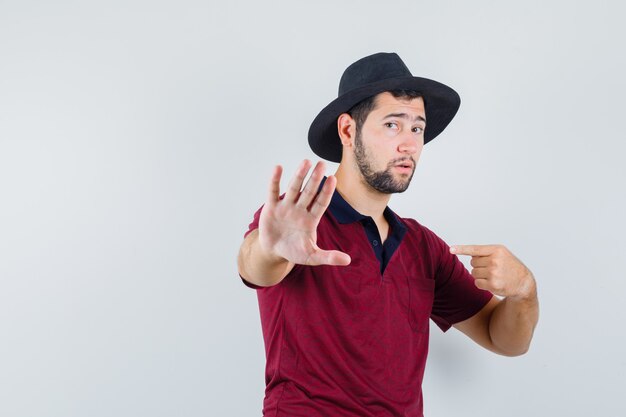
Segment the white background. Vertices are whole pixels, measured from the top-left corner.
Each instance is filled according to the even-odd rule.
[[[519,358],[503,358],[482,350],[454,329],[444,335],[433,325],[424,386],[425,416],[626,416],[623,395],[626,378],[624,331],[625,136],[623,128],[625,106],[624,7],[617,1],[433,2],[415,1],[156,2],[142,1],[91,2],[0,1],[0,416],[260,416],[264,386],[264,351],[255,291],[242,286],[236,271],[236,254],[253,213],[263,202],[273,165],[281,163],[289,177],[303,158],[318,161],[305,140],[310,122],[335,95],[344,67],[363,56],[380,51],[396,51],[415,75],[432,78],[454,87],[463,98],[459,113],[446,131],[424,149],[410,190],[392,198],[390,206],[401,215],[417,219],[451,244],[503,243],[532,269],[539,283],[541,317],[530,352]]]

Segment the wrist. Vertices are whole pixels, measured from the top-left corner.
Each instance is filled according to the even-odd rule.
[[[263,240],[259,236],[256,247],[257,255],[263,260],[266,265],[275,266],[288,261],[283,257],[278,254],[273,250],[274,248],[264,244]]]
[[[533,300],[537,298],[537,291],[536,282],[533,274],[529,271],[524,277],[521,281],[516,294],[510,296],[509,298],[520,301],[528,301]]]

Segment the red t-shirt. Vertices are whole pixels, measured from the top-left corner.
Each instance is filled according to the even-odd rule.
[[[491,293],[475,287],[473,278],[455,254],[450,254],[448,245],[430,230],[413,219],[402,218],[391,212],[407,230],[381,275],[381,266],[360,221],[340,222],[337,203],[347,204],[336,190],[331,204],[319,222],[317,245],[323,249],[335,249],[348,253],[352,260],[349,266],[314,266],[297,265],[278,285],[261,288],[242,279],[246,285],[257,290],[266,355],[265,392],[263,415],[267,417],[363,416],[400,416],[423,417],[423,409],[421,385],[427,356],[430,318],[444,331],[477,313],[492,297]],[[257,227],[262,207],[256,212],[245,237]]]

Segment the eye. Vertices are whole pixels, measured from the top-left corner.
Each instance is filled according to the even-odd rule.
[[[421,132],[422,134],[424,129],[421,127],[417,126],[412,128],[412,132],[421,134]]]
[[[388,122],[383,125],[389,128],[397,128],[397,124],[394,122]]]

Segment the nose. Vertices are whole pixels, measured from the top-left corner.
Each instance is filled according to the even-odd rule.
[[[418,152],[423,146],[423,135],[417,135],[410,131],[404,134],[403,134],[400,142],[398,146],[398,152],[405,154],[412,155]]]

